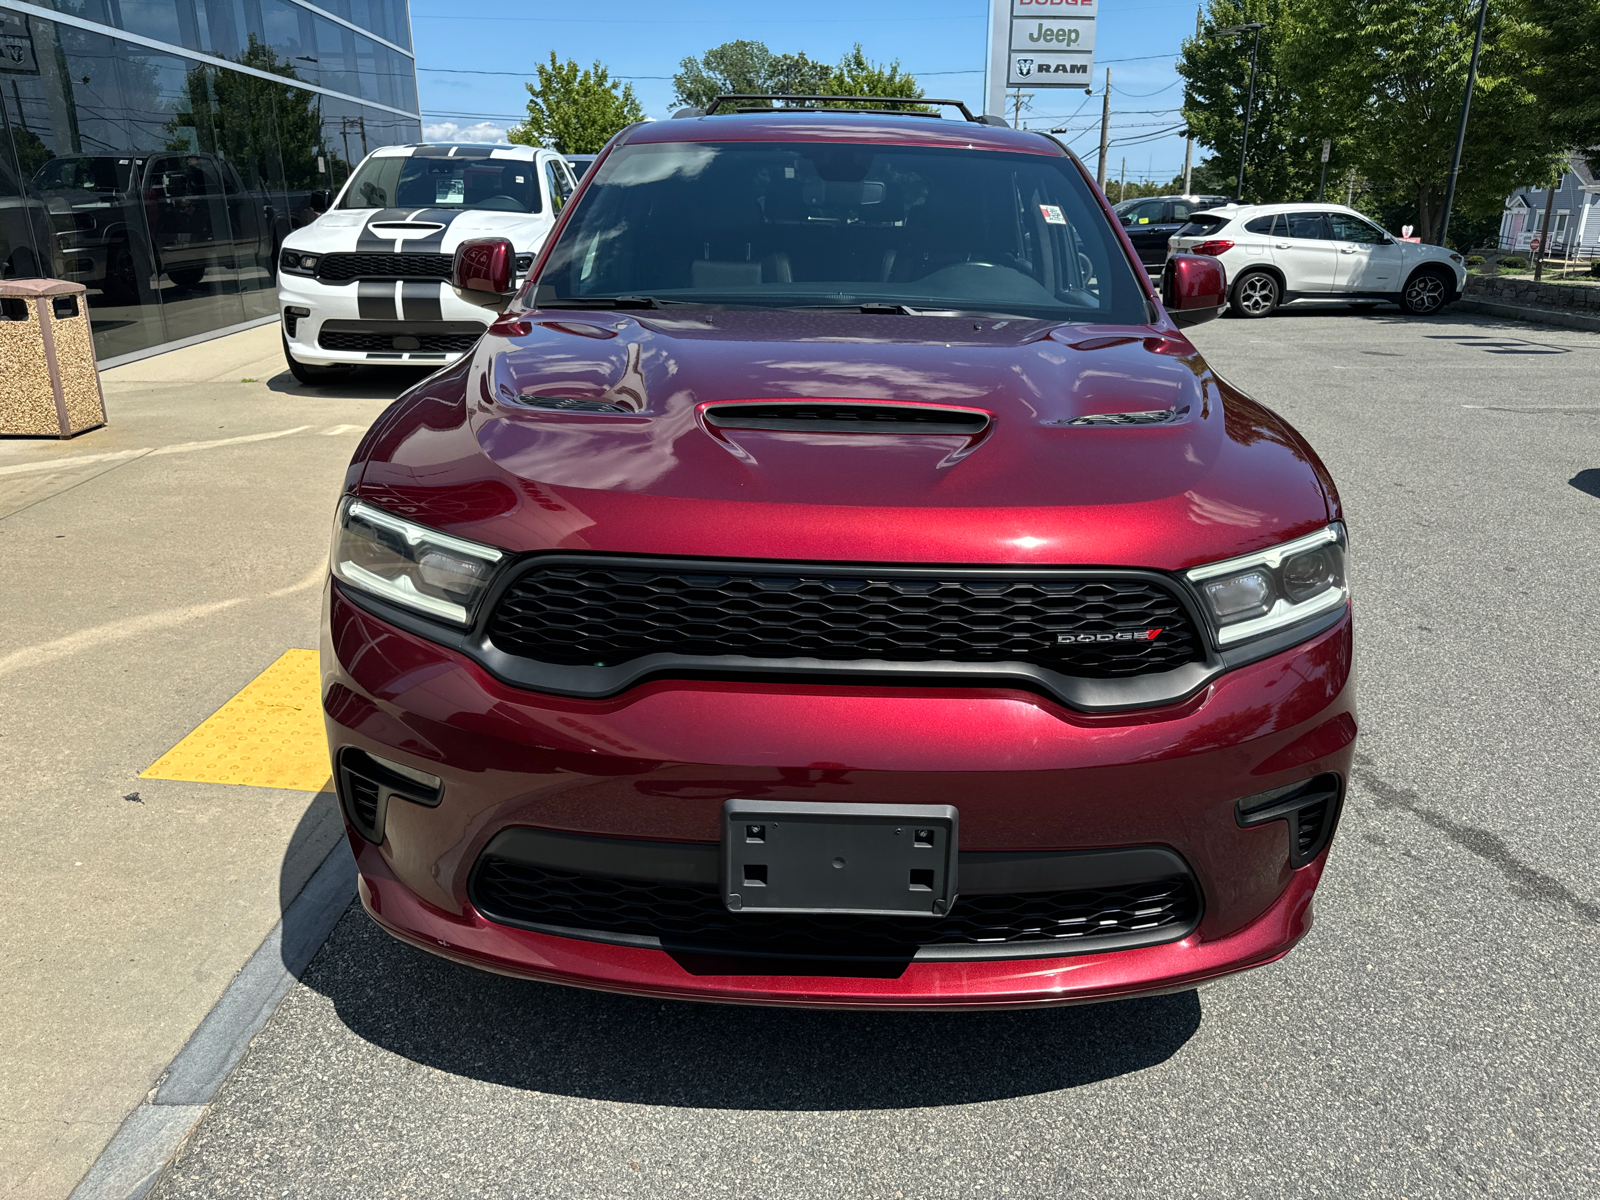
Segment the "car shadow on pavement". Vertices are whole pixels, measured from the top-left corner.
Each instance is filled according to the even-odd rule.
[[[433,373],[431,369],[392,367],[356,367],[347,377],[328,384],[310,385],[302,384],[285,368],[267,380],[266,385],[270,391],[292,395],[333,399],[394,399]]]
[[[1174,1055],[1198,1030],[1202,1007],[1195,991],[1092,1005],[1016,1011],[879,1013],[793,1010],[653,1000],[544,984],[483,973],[432,956],[391,939],[354,903],[301,981],[330,1000],[345,1027],[371,1044],[436,1070],[509,1087],[596,1100],[679,1107],[766,1110],[858,1110],[966,1104],[1043,1093],[1094,1083],[1157,1065]]]

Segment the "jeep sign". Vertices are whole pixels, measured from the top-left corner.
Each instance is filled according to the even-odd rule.
[[[995,93],[1002,87],[1065,87],[1089,89],[1091,81],[1096,14],[1099,0],[993,0],[990,40],[988,107],[997,111]]]

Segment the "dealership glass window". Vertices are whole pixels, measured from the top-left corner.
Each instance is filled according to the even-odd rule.
[[[276,312],[275,251],[288,232],[316,217],[309,200],[314,189],[337,187],[347,176],[345,141],[356,162],[372,146],[417,141],[418,120],[308,91],[300,87],[137,47],[102,34],[19,15],[11,19],[32,41],[35,61],[0,73],[0,227],[0,271],[13,276],[48,274],[86,284],[98,357],[106,358]],[[250,45],[243,0],[192,0],[193,35],[220,46],[224,37],[245,37],[244,60],[276,74],[288,69],[283,58],[259,39]],[[89,19],[104,19],[99,0],[85,0],[80,10]],[[149,25],[154,10],[123,3],[124,20],[130,11]]]

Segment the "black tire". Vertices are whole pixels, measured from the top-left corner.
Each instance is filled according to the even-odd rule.
[[[127,243],[116,243],[109,248],[106,272],[102,285],[102,291],[107,300],[115,304],[133,304],[138,302],[138,271],[134,255]]]
[[[1268,271],[1254,270],[1245,272],[1235,282],[1232,289],[1231,305],[1233,313],[1239,317],[1249,319],[1260,319],[1271,315],[1281,303],[1282,290],[1277,278]]]
[[[1418,270],[1408,280],[1400,298],[1400,307],[1410,315],[1425,316],[1436,314],[1450,301],[1454,280],[1443,270],[1425,267]]]
[[[165,272],[172,283],[181,288],[193,288],[199,285],[203,279],[206,271],[205,266],[195,267],[171,268]]]
[[[355,368],[349,365],[319,365],[302,363],[295,359],[290,351],[286,336],[281,335],[285,359],[291,373],[297,381],[306,386],[317,386],[333,384],[347,380]]]

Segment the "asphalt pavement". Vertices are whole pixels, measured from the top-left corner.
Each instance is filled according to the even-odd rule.
[[[783,1197],[1335,1197],[1592,1196],[1599,1194],[1600,896],[1593,867],[1595,779],[1600,760],[1600,336],[1457,314],[1417,321],[1388,310],[1325,308],[1203,325],[1192,336],[1220,372],[1288,417],[1316,445],[1343,490],[1352,538],[1362,719],[1357,772],[1308,939],[1284,962],[1197,992],[1088,1007],[987,1014],[830,1014],[653,1002],[495,977],[443,962],[388,939],[354,906],[253,1044],[154,1191],[156,1197]]]

